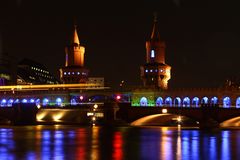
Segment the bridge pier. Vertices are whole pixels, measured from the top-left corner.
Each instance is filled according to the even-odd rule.
[[[27,103],[18,103],[13,105],[13,113],[14,111],[11,121],[13,125],[32,125],[36,124],[36,116],[38,109],[36,105],[37,104]]]

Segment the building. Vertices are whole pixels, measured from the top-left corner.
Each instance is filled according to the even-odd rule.
[[[17,83],[18,85],[29,84],[58,84],[59,82],[48,70],[45,66],[39,63],[29,59],[24,59],[18,63],[17,72]]]
[[[164,90],[168,89],[168,81],[171,77],[171,67],[165,63],[165,42],[161,41],[159,32],[158,30],[157,19],[155,16],[154,21],[154,23],[152,33],[150,38],[151,39],[146,42],[146,63],[140,67],[141,73],[141,78],[143,82],[144,87],[158,88]]]
[[[61,68],[60,69],[60,79],[62,83],[86,83],[88,80],[88,75],[89,71],[88,69],[84,67],[84,61],[85,47],[80,45],[79,37],[78,36],[77,29],[76,25],[75,25],[72,39],[70,45],[65,48],[65,56],[66,54],[65,62],[65,66]]]
[[[104,87],[104,77],[89,77],[87,83],[92,84],[98,85],[98,87]]]

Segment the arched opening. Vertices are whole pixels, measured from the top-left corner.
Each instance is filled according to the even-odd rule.
[[[10,107],[11,107],[14,101],[13,99],[9,99],[7,102],[7,106]]]
[[[172,104],[172,98],[171,97],[167,97],[165,100],[165,104],[166,106],[170,106],[171,108]]]
[[[35,101],[32,97],[30,100],[30,103],[34,103]]]
[[[146,97],[142,97],[140,100],[140,106],[148,106],[148,101]]]
[[[2,99],[0,104],[2,108],[3,107],[7,105],[7,100],[6,99]]]
[[[174,100],[174,106],[180,107],[181,105],[181,98],[180,97],[176,97]]]
[[[77,105],[77,103],[75,99],[74,98],[70,100],[70,104],[73,105]]]
[[[199,98],[198,97],[194,97],[192,100],[192,106],[197,107],[199,107]]]
[[[190,107],[190,98],[189,97],[185,97],[183,100],[183,107]]]
[[[158,97],[156,101],[156,106],[163,106],[163,101],[162,97]]]
[[[42,102],[43,107],[44,106],[47,106],[49,104],[49,100],[46,98],[44,98]]]
[[[218,98],[216,97],[212,97],[211,100],[211,105],[217,105],[218,103]]]
[[[20,102],[24,103],[28,103],[28,100],[26,99],[22,99],[22,101]]]
[[[39,98],[35,100],[36,105],[40,105],[40,99]]]
[[[225,108],[229,108],[231,105],[231,101],[229,97],[225,97],[224,99],[223,97],[223,107]]]
[[[58,97],[57,99],[56,97],[56,104],[57,106],[61,106],[62,104],[62,99]]]
[[[236,108],[240,108],[240,98],[239,96],[236,100]]]
[[[201,104],[206,104],[204,105],[208,104],[208,98],[207,97],[203,97],[201,101]]]

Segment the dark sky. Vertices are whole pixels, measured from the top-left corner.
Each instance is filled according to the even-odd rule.
[[[67,44],[72,33],[74,18],[78,26],[79,37],[82,45],[86,47],[85,59],[86,65],[90,70],[90,76],[104,76],[109,86],[116,86],[122,79],[129,85],[136,85],[141,84],[140,77],[140,65],[145,63],[145,41],[149,38],[153,23],[153,13],[158,12],[159,27],[161,38],[165,41],[167,46],[166,53],[166,63],[172,66],[172,77],[169,83],[171,88],[182,87],[214,87],[224,83],[225,79],[231,76],[239,76],[240,70],[240,14],[239,5],[229,1],[216,1],[210,0],[206,1],[190,0],[151,0],[127,1],[67,0],[7,0],[0,2],[0,27],[2,34],[3,47],[4,51],[19,60],[26,57],[44,64],[53,73],[57,75],[59,67],[63,66],[65,57],[64,48]]]

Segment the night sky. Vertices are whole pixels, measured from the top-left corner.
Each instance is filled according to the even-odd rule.
[[[157,11],[161,39],[165,41],[167,47],[166,52],[166,63],[172,67],[172,77],[169,83],[169,88],[190,87],[216,87],[222,84],[228,77],[239,76],[240,70],[240,14],[239,5],[230,1],[166,0],[142,0],[130,2],[122,1],[108,1],[58,0],[7,0],[0,2],[0,30],[2,35],[3,47],[3,51],[14,57],[18,61],[25,57],[32,59],[45,65],[53,74],[58,75],[58,69],[64,65],[65,56],[64,49],[68,43],[72,34],[74,21],[78,26],[78,31],[81,44],[86,47],[85,60],[85,66],[90,69],[90,76],[104,76],[108,86],[116,86],[122,80],[126,81],[126,85],[137,85],[141,84],[140,77],[140,65],[145,64],[145,41],[150,38],[153,22],[153,13]]]

